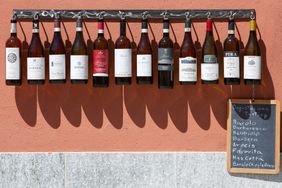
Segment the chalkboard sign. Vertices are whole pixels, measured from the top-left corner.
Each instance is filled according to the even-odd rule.
[[[238,99],[233,99],[228,101],[227,137],[227,171],[233,173],[248,173],[271,174],[278,174],[280,171],[280,103],[276,100],[255,100],[257,101]]]

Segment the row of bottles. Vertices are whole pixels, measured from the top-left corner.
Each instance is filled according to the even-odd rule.
[[[131,84],[132,72],[132,53],[131,42],[126,36],[126,21],[121,19],[120,26],[120,35],[115,44],[114,59],[114,71],[115,83],[118,85]],[[89,70],[88,63],[88,52],[83,35],[83,28],[82,19],[80,16],[77,21],[76,32],[76,36],[71,50],[70,63],[70,74],[71,84],[88,83],[88,74]],[[165,19],[163,23],[163,37],[160,41],[158,47],[158,84],[159,88],[173,88],[174,79],[174,65],[173,42],[169,36],[169,20]],[[66,83],[66,50],[61,36],[60,17],[56,14],[54,24],[54,36],[49,51],[49,62],[48,66],[49,78],[50,83]],[[94,42],[93,51],[93,87],[108,87],[109,83],[109,58],[108,43],[104,36],[104,24],[103,20],[98,20],[98,36]],[[33,32],[31,42],[28,50],[27,67],[27,78],[28,84],[45,84],[45,66],[44,49],[39,34],[39,19],[33,20]],[[196,52],[191,34],[191,24],[188,18],[185,22],[185,35],[180,49],[179,68],[179,81],[181,85],[192,84],[196,84],[197,80],[197,63]],[[219,79],[219,65],[216,45],[213,34],[213,22],[209,18],[206,23],[206,35],[202,50],[201,77],[202,84],[217,84]],[[224,76],[224,83],[228,85],[233,84],[240,84],[240,77],[239,42],[234,33],[235,27],[234,20],[229,20],[228,27],[228,36],[224,42],[224,60],[223,64]],[[244,56],[243,72],[245,84],[260,84],[261,76],[261,57],[260,50],[256,36],[256,25],[255,20],[250,20],[250,33],[248,42],[246,46]],[[148,25],[147,20],[142,20],[141,38],[137,48],[137,73],[136,78],[138,84],[153,84],[153,63],[152,50],[148,34]],[[20,57],[21,41],[17,38],[16,29],[16,20],[11,20],[11,36],[6,43],[6,85],[21,85],[21,64]]]

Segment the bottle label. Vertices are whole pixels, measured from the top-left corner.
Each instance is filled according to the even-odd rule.
[[[173,69],[173,49],[171,48],[158,48],[158,71],[172,71]]]
[[[20,69],[21,71],[20,64],[20,49],[18,48],[6,48],[6,79],[9,80],[19,80],[21,75]]]
[[[224,78],[240,78],[240,67],[239,52],[235,51],[225,51],[224,54]]]
[[[45,78],[45,58],[43,57],[28,57],[27,60],[27,79],[30,80],[44,80]]]
[[[49,79],[52,80],[64,80],[66,77],[66,71],[65,73],[66,67],[65,58],[65,54],[61,54],[57,55],[50,55],[49,58]]]
[[[261,56],[244,56],[244,79],[261,79]]]
[[[191,32],[191,28],[187,27],[185,27],[184,31],[187,32]]]
[[[60,32],[61,30],[61,28],[59,27],[55,27],[54,30],[54,32]]]
[[[132,75],[132,50],[130,49],[115,49],[115,59],[114,63],[115,73],[115,77],[131,77]]]
[[[141,55],[137,55],[137,77],[151,77],[152,75],[152,55],[148,54],[144,55],[146,54],[139,54]]]
[[[70,74],[70,78],[73,80],[87,80],[88,78],[88,56],[86,55],[71,55],[70,63],[71,67]]]
[[[93,53],[93,76],[99,76],[108,77],[108,50],[94,50]]]
[[[11,23],[11,28],[10,33],[17,33],[17,30],[16,23]]]
[[[163,33],[169,33],[169,29],[163,29]]]
[[[219,76],[219,66],[217,62],[217,57],[214,55],[204,55],[204,63],[201,64],[201,79],[207,81],[211,81],[218,80]]]
[[[80,32],[84,30],[83,29],[82,27],[76,27],[76,31]]]
[[[141,31],[141,33],[148,33],[148,29],[146,29],[142,28]]]
[[[197,80],[197,59],[193,57],[187,57],[183,58],[179,58],[179,81],[184,82],[188,81],[189,82],[196,82]]]

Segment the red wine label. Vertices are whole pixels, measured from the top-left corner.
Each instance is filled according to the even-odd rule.
[[[108,50],[94,50],[93,53],[93,76],[108,76]]]

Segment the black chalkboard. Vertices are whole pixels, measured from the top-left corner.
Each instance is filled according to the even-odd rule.
[[[262,100],[254,102],[250,100],[229,100],[228,121],[228,140],[227,144],[228,156],[228,171],[242,173],[272,173],[274,174],[279,172],[279,164],[280,157],[279,153],[280,145],[280,109],[279,102],[274,100]]]

